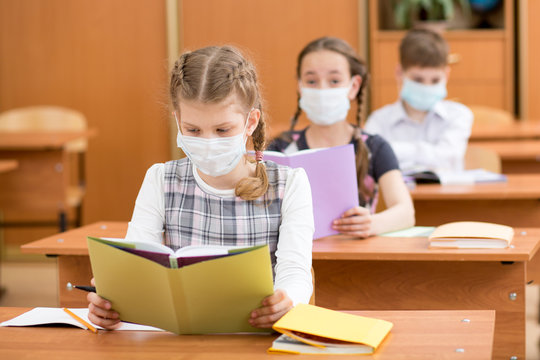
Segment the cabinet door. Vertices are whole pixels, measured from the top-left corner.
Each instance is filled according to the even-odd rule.
[[[481,39],[477,37],[469,39],[463,39],[449,40],[451,67],[450,82],[455,80],[460,81],[476,82],[489,83],[493,84],[494,82],[501,83],[504,79],[504,63],[505,59],[504,54],[504,41],[499,38],[489,38]]]
[[[498,32],[482,35],[471,31],[456,33],[448,33],[447,38],[450,50],[449,59],[451,71],[448,86],[448,99],[458,101],[465,104],[470,104],[491,106],[505,109],[505,84],[507,80],[505,75],[506,59],[504,55],[505,45],[502,33]],[[371,89],[372,97],[371,101],[372,111],[394,101],[399,97],[395,77],[396,68],[399,63],[399,44],[404,33],[395,36],[381,37],[372,47],[371,69],[372,75]]]

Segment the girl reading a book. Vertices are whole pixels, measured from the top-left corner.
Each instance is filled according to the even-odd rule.
[[[288,154],[301,150],[337,146],[352,143],[355,147],[360,206],[349,209],[334,221],[333,228],[341,233],[363,238],[373,235],[409,227],[414,225],[414,210],[411,198],[402,178],[396,157],[388,143],[382,137],[369,135],[361,130],[361,113],[362,97],[368,78],[366,66],[349,44],[339,38],[323,37],[310,42],[299,54],[297,62],[298,96],[298,106],[291,120],[290,130],[283,133],[269,144],[268,150],[278,151]],[[308,127],[300,131],[294,130],[297,120],[303,110],[310,122]],[[357,102],[356,115],[356,125],[346,121],[352,100]],[[386,209],[375,214],[379,189],[382,192]]]
[[[297,303],[308,303],[312,292],[311,265],[312,238],[314,230],[311,191],[304,169],[293,169],[263,160],[262,155],[265,145],[265,121],[255,68],[233,46],[207,47],[181,55],[174,65],[170,79],[170,96],[178,129],[177,143],[187,156],[181,159],[153,165],[147,172],[138,196],[126,237],[129,240],[161,242],[175,250],[188,245],[250,246],[269,244],[274,274],[274,293],[263,300],[261,306],[251,312],[249,321],[252,326],[268,328]],[[108,329],[118,327],[119,317],[109,302],[91,292],[88,296],[89,303],[89,320]],[[251,159],[246,153],[246,143],[252,141],[256,159]]]

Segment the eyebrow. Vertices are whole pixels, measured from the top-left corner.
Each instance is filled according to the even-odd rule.
[[[229,121],[228,121],[212,126],[215,128],[223,127],[226,126],[230,126],[234,125],[233,122]],[[192,124],[188,122],[183,122],[184,127],[185,126],[188,126],[197,128],[201,126],[199,126],[194,124]]]
[[[341,75],[342,73],[338,70],[331,70],[330,72],[329,70],[329,74],[337,74]],[[308,71],[304,73],[302,74],[304,75],[317,75],[316,72],[312,71]]]

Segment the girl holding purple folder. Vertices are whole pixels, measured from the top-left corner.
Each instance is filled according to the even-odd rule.
[[[388,143],[381,136],[367,134],[361,130],[361,115],[362,95],[368,79],[366,66],[349,44],[339,38],[323,37],[310,42],[299,54],[297,64],[298,92],[298,107],[291,121],[291,129],[269,143],[268,150],[279,151],[288,154],[304,149],[332,147],[352,143],[355,147],[360,206],[352,208],[340,215],[333,223],[333,228],[341,233],[362,238],[378,234],[410,227],[415,224],[413,203],[401,175],[396,157]],[[308,127],[300,131],[294,130],[298,118],[303,110],[310,122]],[[356,124],[351,124],[346,120],[351,101],[357,101]],[[376,214],[379,189],[382,194],[386,209]]]
[[[189,245],[249,246],[268,245],[274,272],[274,293],[263,299],[259,308],[253,309],[249,315],[249,322],[253,327],[268,328],[296,304],[309,302],[312,292],[311,262],[312,240],[314,231],[312,201],[309,182],[304,169],[293,169],[270,162],[264,162],[262,158],[265,145],[265,121],[255,68],[233,46],[208,47],[185,53],[177,60],[171,72],[170,85],[170,96],[178,129],[177,143],[188,157],[153,165],[147,172],[136,201],[132,218],[126,236],[126,240],[151,241],[163,243],[174,250]],[[95,293],[89,293],[89,319],[94,323],[109,329],[117,327],[120,320],[110,303]],[[246,143],[249,138],[253,144],[256,159],[251,159],[246,153]]]

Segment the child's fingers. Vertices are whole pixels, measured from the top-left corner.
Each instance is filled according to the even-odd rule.
[[[368,231],[370,228],[369,224],[353,224],[351,225],[333,225],[332,228],[338,231],[343,232],[348,231],[346,232],[357,231]]]
[[[95,281],[93,277],[90,282],[92,286],[95,286]]]
[[[115,329],[119,327],[120,325],[120,319],[110,319],[102,317],[97,315],[91,310],[90,311],[90,307],[94,305],[90,304],[89,308],[88,318],[92,323],[107,329]]]
[[[289,309],[284,309],[284,310],[274,313],[268,315],[260,316],[256,318],[250,319],[249,321],[252,326],[260,328],[271,328],[273,324],[289,311]]]
[[[342,218],[357,215],[368,215],[369,213],[369,211],[365,208],[360,206],[356,206],[346,211],[342,214]]]
[[[89,313],[91,313],[98,317],[105,319],[108,319],[115,320],[119,319],[119,314],[116,312],[111,310],[107,310],[99,307],[92,303],[90,303],[88,309],[89,307]]]
[[[95,293],[90,291],[87,295],[87,299],[89,303],[94,304],[95,306],[105,310],[110,310],[112,306],[110,302],[104,299]]]
[[[371,218],[368,216],[350,216],[352,217],[348,217],[334,220],[333,223],[335,225],[339,225],[358,224],[367,224],[371,223]]]
[[[288,311],[292,306],[292,302],[288,297],[277,303],[270,305],[261,307],[252,311],[251,318],[254,319],[263,316],[284,311]]]
[[[286,295],[284,291],[280,289],[277,289],[272,295],[268,296],[263,300],[262,305],[265,306],[270,306],[278,303],[284,299]]]

